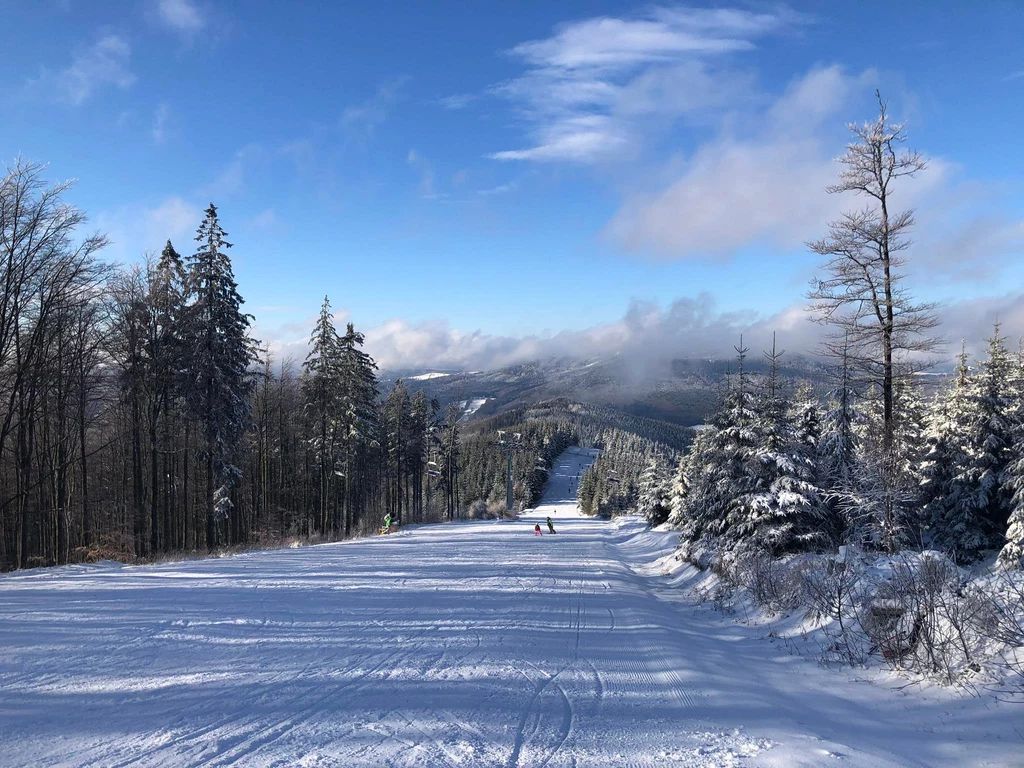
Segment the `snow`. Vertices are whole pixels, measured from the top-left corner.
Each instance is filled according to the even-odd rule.
[[[466,401],[460,401],[459,405],[460,409],[463,409],[462,419],[465,420],[473,415],[487,402],[488,398],[477,398]]]
[[[860,670],[826,669],[691,601],[666,572],[676,533],[646,529],[635,517],[606,521],[579,518],[570,485],[594,457],[582,452],[565,454],[556,462],[545,498],[519,522],[492,521],[417,527],[392,535],[350,542],[140,567],[109,563],[24,572],[0,577],[0,766],[560,766],[854,766],[1021,765],[1024,759],[1020,708],[939,689],[894,691],[882,678],[866,683]],[[535,537],[532,525],[551,514],[558,534]]]
[[[436,379],[437,378],[446,377],[451,375],[450,373],[438,372],[429,372],[408,377],[408,380],[419,381]]]

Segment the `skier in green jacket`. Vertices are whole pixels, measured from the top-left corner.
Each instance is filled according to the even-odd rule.
[[[552,519],[549,515],[546,519],[547,525],[551,534],[555,534],[556,532],[553,523]]]

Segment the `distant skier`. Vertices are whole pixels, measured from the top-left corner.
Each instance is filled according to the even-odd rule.
[[[541,527],[540,527],[539,523],[536,523],[534,531],[535,531],[535,535],[539,536],[542,535]]]
[[[546,520],[549,531],[552,535],[556,533],[553,523],[552,519],[549,515]],[[539,523],[538,526],[539,530]]]
[[[390,532],[392,518],[390,513],[385,516],[384,520],[384,524],[382,530],[385,534]]]

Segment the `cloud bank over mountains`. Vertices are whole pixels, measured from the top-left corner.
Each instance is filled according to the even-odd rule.
[[[545,335],[510,336],[455,329],[444,319],[415,324],[397,317],[375,327],[357,328],[366,334],[366,349],[384,369],[492,370],[517,363],[554,358],[591,359],[621,355],[641,369],[679,358],[729,358],[742,333],[744,343],[756,355],[771,345],[773,332],[777,334],[779,346],[792,354],[814,355],[824,329],[810,320],[801,302],[766,317],[753,312],[721,312],[710,294],[702,293],[694,297],[681,297],[665,307],[649,301],[634,300],[620,319],[578,330],[565,330]],[[971,299],[947,306],[941,312],[943,323],[939,331],[949,343],[949,357],[959,350],[959,339],[965,339],[970,352],[980,354],[995,322],[1002,323],[1004,332],[1024,327],[1024,293],[1012,293],[1001,296]],[[291,359],[299,364],[309,352],[308,336],[315,320],[312,316],[307,323],[274,329],[257,326],[254,333],[267,341],[275,360]],[[339,328],[350,319],[344,310],[334,314]]]

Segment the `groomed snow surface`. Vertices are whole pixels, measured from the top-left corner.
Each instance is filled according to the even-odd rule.
[[[673,547],[673,534],[648,531],[635,519],[606,522],[579,518],[569,488],[593,457],[571,453],[560,458],[542,506],[519,522],[480,522],[429,526],[368,540],[145,567],[78,566],[13,574],[0,578],[0,765],[7,766],[640,766],[897,766],[1024,765],[1024,710],[989,699],[962,698],[943,690],[897,692],[882,680],[858,681],[855,669],[824,669],[685,599],[650,564]],[[553,516],[558,535],[534,536],[532,520]]]
[[[467,420],[472,416],[486,403],[488,398],[484,397],[485,398],[475,398],[468,401],[461,401],[459,407],[463,409],[463,412],[461,418],[463,421]]]

